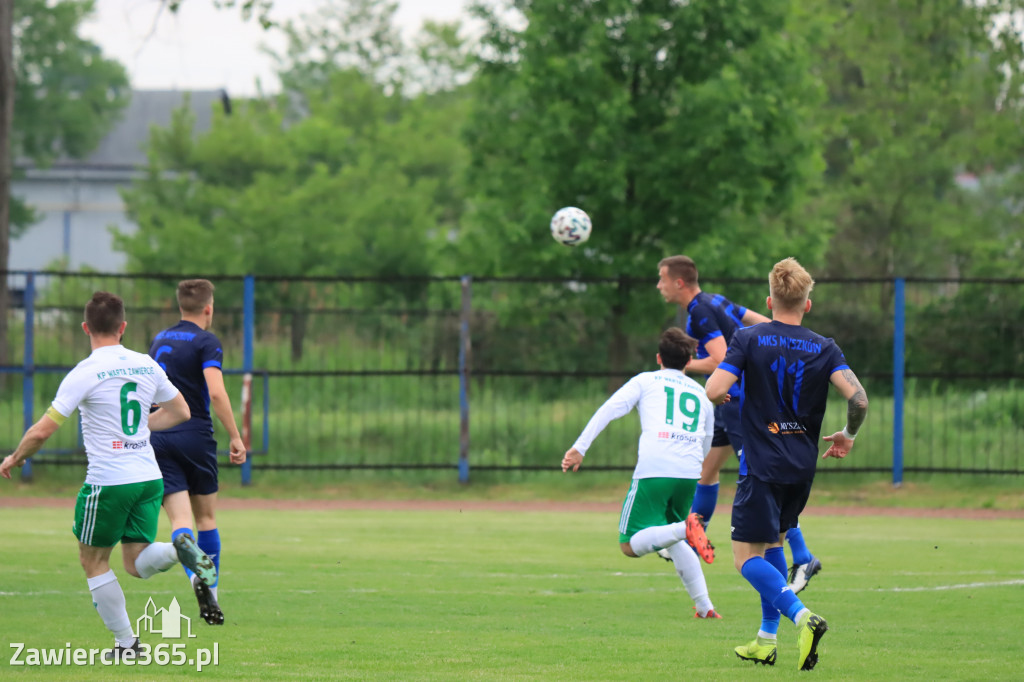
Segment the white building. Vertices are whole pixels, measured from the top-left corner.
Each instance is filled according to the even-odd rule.
[[[169,127],[173,111],[184,105],[187,99],[195,117],[194,131],[198,134],[210,130],[213,108],[218,105],[230,114],[230,102],[224,90],[186,92],[179,91],[135,91],[121,118],[89,157],[81,160],[61,159],[48,168],[39,168],[27,162],[17,164],[22,176],[12,183],[12,193],[33,206],[42,218],[11,243],[9,269],[14,270],[41,270],[64,258],[68,269],[75,270],[87,266],[101,272],[122,272],[126,259],[124,255],[113,250],[110,226],[116,226],[123,232],[131,233],[137,228],[126,216],[118,189],[128,185],[146,164],[146,148],[151,127]]]

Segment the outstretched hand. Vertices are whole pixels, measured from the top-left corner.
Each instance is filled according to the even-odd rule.
[[[583,459],[583,455],[575,448],[570,448],[565,454],[562,461],[562,469],[563,473],[570,469],[574,472],[578,471]]]
[[[841,459],[847,455],[853,446],[854,440],[846,437],[842,431],[823,437],[823,440],[832,443],[823,455],[822,459],[830,457]]]

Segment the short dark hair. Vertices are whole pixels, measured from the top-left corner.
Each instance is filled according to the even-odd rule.
[[[125,318],[124,302],[120,297],[112,293],[100,291],[95,293],[85,307],[84,318],[91,334],[109,336],[117,334]]]
[[[663,332],[659,340],[659,353],[662,365],[667,368],[682,370],[690,360],[697,346],[697,341],[688,335],[681,329],[677,327],[671,327]]]
[[[213,302],[214,286],[208,279],[191,279],[179,282],[176,295],[178,304],[181,311],[188,314],[198,314],[202,312],[205,306]]]
[[[662,267],[667,267],[669,274],[673,280],[680,279],[689,287],[695,287],[698,283],[698,272],[696,264],[690,257],[683,255],[675,255],[662,259],[659,263],[659,272]]]

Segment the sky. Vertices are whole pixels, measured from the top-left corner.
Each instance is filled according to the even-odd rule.
[[[271,59],[260,52],[261,45],[282,50],[285,41],[273,31],[264,31],[255,19],[244,21],[238,8],[215,10],[212,0],[186,0],[177,14],[159,10],[161,0],[95,0],[95,15],[81,27],[83,35],[100,45],[105,55],[122,63],[128,70],[133,89],[177,89],[181,90],[226,89],[229,95],[237,97],[256,94],[259,83],[265,93],[279,90]],[[446,20],[465,18],[464,8],[468,0],[398,0],[396,19],[406,34],[414,33],[425,19]],[[277,0],[269,16],[278,23],[312,13],[325,0]]]

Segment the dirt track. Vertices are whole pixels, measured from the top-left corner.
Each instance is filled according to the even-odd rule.
[[[223,497],[217,502],[220,510],[261,510],[284,511],[307,510],[369,510],[424,511],[440,510],[463,511],[536,512],[543,511],[619,513],[622,503],[545,501],[426,500],[261,499]],[[1024,519],[1024,510],[905,508],[895,507],[821,506],[806,508],[805,514],[832,516],[893,516],[925,518]],[[0,497],[0,508],[21,508],[42,507],[73,508],[75,501],[73,495],[66,498],[38,497]],[[718,514],[727,513],[730,508],[726,505],[719,505]]]

